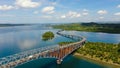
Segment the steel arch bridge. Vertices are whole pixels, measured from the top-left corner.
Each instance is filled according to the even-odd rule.
[[[57,45],[45,47],[31,50],[23,52],[9,56],[1,58],[0,59],[0,68],[13,68],[26,62],[30,62],[29,61],[41,58],[54,58],[58,60],[56,60],[57,64],[61,64],[61,63],[66,56],[67,56],[77,49],[84,45],[86,41],[86,38],[85,38],[81,36],[71,35],[60,33],[63,31],[58,31],[57,34],[62,36],[78,41],[74,43],[73,43],[63,46],[55,46]]]

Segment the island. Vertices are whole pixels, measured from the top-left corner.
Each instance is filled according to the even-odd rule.
[[[42,35],[42,40],[46,41],[54,38],[54,33],[50,31],[46,32]]]

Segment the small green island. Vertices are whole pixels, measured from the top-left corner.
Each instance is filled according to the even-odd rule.
[[[50,31],[46,32],[42,35],[42,40],[46,41],[54,38],[54,33]]]

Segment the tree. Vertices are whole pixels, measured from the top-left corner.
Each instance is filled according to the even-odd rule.
[[[42,35],[42,40],[46,41],[54,38],[54,33],[50,31],[46,32]]]

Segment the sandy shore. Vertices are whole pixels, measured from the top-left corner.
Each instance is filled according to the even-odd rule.
[[[118,64],[117,64],[110,62],[103,61],[97,58],[92,58],[89,56],[83,56],[83,55],[78,53],[74,53],[74,56],[79,57],[84,59],[89,60],[93,62],[101,65],[106,66],[112,68],[110,67],[115,68],[120,68],[120,65]]]

